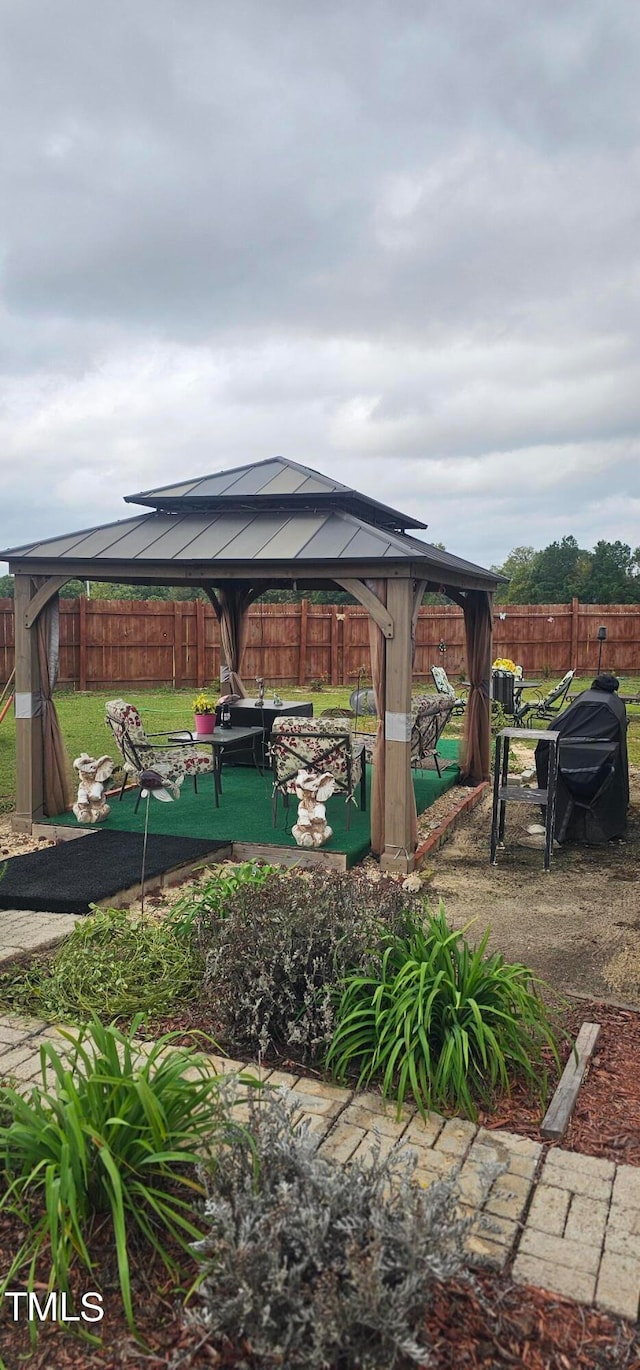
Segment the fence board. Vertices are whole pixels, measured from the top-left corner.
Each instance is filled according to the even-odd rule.
[[[211,606],[203,602],[60,600],[60,686],[64,688],[109,689],[180,685],[189,688],[218,680],[220,663],[219,627]],[[307,604],[306,615],[301,604],[256,604],[249,612],[247,647],[243,673],[249,687],[256,676],[263,676],[269,688],[315,681],[352,686],[362,668],[367,677],[370,669],[368,616],[362,606]],[[573,666],[581,676],[594,676],[598,665],[598,627],[605,626],[608,634],[602,650],[602,668],[625,676],[640,672],[640,605],[586,605],[576,602],[566,605],[497,605],[494,624],[494,655],[515,659],[530,677],[556,677]],[[429,682],[431,664],[443,663],[451,676],[466,676],[464,625],[461,609],[451,605],[426,605],[420,609],[416,633],[415,680]],[[0,600],[0,685],[8,680],[14,661],[13,600]]]

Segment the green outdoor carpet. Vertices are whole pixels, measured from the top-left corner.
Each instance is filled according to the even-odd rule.
[[[149,832],[218,841],[247,842],[280,846],[297,846],[290,830],[297,814],[297,802],[291,797],[288,811],[283,808],[282,797],[278,799],[277,828],[272,827],[271,775],[268,771],[262,776],[254,768],[224,766],[222,774],[223,791],[219,809],[215,809],[212,775],[199,777],[197,796],[190,779],[184,780],[179,801],[163,803],[151,797],[149,801]],[[335,796],[327,802],[327,818],[334,831],[324,850],[346,853],[350,865],[362,859],[370,848],[369,812],[362,812],[352,803],[349,832],[345,828],[346,805],[343,797]],[[441,794],[459,781],[458,739],[445,739],[438,745],[443,764],[450,763],[439,779],[435,771],[413,772],[417,808],[419,813],[430,807]],[[133,832],[143,832],[145,800],[134,815],[137,790],[126,792],[121,802],[116,795],[110,799],[111,813],[100,829]],[[78,827],[74,814],[66,813],[48,821]],[[367,804],[369,808],[370,771],[367,767]]]

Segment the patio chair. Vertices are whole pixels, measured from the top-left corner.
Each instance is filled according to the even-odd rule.
[[[127,781],[131,776],[139,786],[141,773],[149,769],[157,771],[163,778],[167,787],[175,798],[179,798],[181,785],[187,775],[192,776],[197,794],[197,775],[212,772],[214,768],[213,749],[205,751],[190,743],[161,742],[156,739],[169,737],[166,732],[146,734],[137,708],[122,699],[115,699],[105,703],[105,721],[113,734],[116,745],[123,759],[124,778],[119,797],[121,801]],[[142,796],[139,792],[135,808],[136,813]]]
[[[439,779],[441,775],[441,758],[437,750],[437,744],[454,710],[454,703],[449,696],[441,695],[435,698],[431,696],[422,696],[412,700],[411,757],[411,767],[424,770],[426,761],[433,760]]]
[[[351,803],[355,801],[355,786],[360,785],[360,809],[366,811],[366,772],[363,744],[354,739],[349,718],[324,718],[312,719],[301,717],[279,716],[274,719],[269,748],[273,777],[272,813],[274,828],[277,821],[277,796],[282,793],[285,809],[288,805],[289,795],[294,792],[296,775],[301,768],[318,774],[329,773],[336,782],[335,793],[344,794],[346,801],[346,829],[350,827]]]
[[[569,670],[558,684],[545,696],[536,700],[529,700],[518,704],[514,711],[514,721],[517,726],[521,726],[527,718],[543,720],[550,720],[557,716],[563,709],[567,700],[568,693],[575,674],[575,670]]]
[[[459,715],[464,713],[467,701],[466,694],[460,696],[456,695],[455,691],[448,678],[447,673],[444,667],[436,666],[431,666],[431,672],[435,686],[438,694],[453,701],[453,713]]]

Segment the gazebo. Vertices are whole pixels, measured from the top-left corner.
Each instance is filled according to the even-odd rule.
[[[199,586],[207,593],[218,618],[230,685],[235,693],[244,694],[241,676],[247,608],[270,588],[321,589],[338,588],[351,594],[369,613],[372,673],[379,714],[371,808],[372,845],[383,869],[407,872],[413,869],[416,844],[415,802],[410,767],[411,687],[417,616],[425,591],[443,592],[464,610],[469,691],[462,755],[463,779],[474,784],[488,778],[490,762],[490,681],[493,590],[504,578],[413,536],[427,525],[300,464],[279,457],[125,497],[126,502],[145,509],[126,519],[1,552],[15,578],[17,800],[14,828],[29,832],[34,821],[60,812],[68,801],[67,766],[53,698],[58,656],[58,594],[71,578],[131,583]]]

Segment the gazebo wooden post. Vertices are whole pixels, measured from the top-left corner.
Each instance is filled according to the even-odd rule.
[[[41,684],[37,645],[36,626],[27,627],[27,613],[32,596],[32,578],[25,574],[16,574],[14,607],[15,625],[15,673],[16,761],[16,811],[12,818],[13,831],[30,833],[33,820],[42,817],[44,810],[44,772],[40,688]]]
[[[385,815],[385,847],[380,859],[380,868],[385,871],[408,873],[415,868],[414,842],[412,828],[411,723],[413,585],[410,578],[389,578],[387,582],[387,609],[393,621],[393,636],[386,641],[385,777],[384,811]]]

